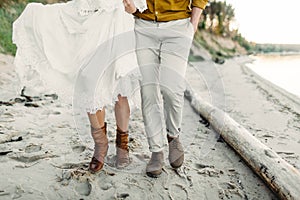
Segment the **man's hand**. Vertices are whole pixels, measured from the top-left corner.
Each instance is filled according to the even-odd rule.
[[[192,10],[191,18],[190,20],[194,28],[194,29],[195,34],[198,28],[198,25],[200,18],[201,15],[203,10],[197,7],[193,7]]]
[[[123,3],[125,7],[125,11],[129,13],[130,14],[135,13],[137,9],[135,5],[134,4],[133,0],[123,0]]]
[[[199,20],[194,20],[192,21],[191,19],[192,26],[193,24],[194,32],[195,34],[197,32]]]

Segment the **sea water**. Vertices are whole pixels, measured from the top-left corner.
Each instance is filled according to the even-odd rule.
[[[251,69],[263,78],[269,81],[285,90],[299,97],[300,97],[300,54],[282,55],[277,55],[271,54],[269,55],[263,55],[253,56],[254,60],[251,64],[248,65]]]

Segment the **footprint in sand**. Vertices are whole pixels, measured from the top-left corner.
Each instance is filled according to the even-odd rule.
[[[33,144],[29,144],[29,145],[25,147],[25,152],[28,153],[37,152],[41,150],[42,148],[42,146],[40,145]]]
[[[80,169],[76,168],[78,169],[67,170],[63,170],[61,175],[57,175],[56,181],[60,183],[63,186],[70,186],[74,188],[76,192],[77,193],[84,196],[89,196],[92,190],[92,185],[90,181],[90,173],[85,170]]]
[[[88,180],[87,179],[83,181],[78,183],[77,184],[75,187],[76,192],[81,195],[88,196],[90,195],[92,188],[92,186]]]
[[[231,181],[230,181],[228,182],[218,183],[219,197],[220,199],[224,199],[226,197],[236,199],[248,199],[245,195],[243,191],[243,190],[240,189],[237,184]]]
[[[183,186],[179,184],[173,184],[175,185],[171,185],[169,189],[169,195],[170,199],[189,199],[188,197],[188,193],[186,188]]]
[[[54,155],[47,152],[43,152],[39,151],[38,152],[34,152],[28,153],[18,152],[14,154],[11,156],[9,157],[13,159],[24,163],[28,163],[36,161],[43,159],[51,158],[56,157],[58,156],[56,155]]]
[[[103,182],[105,183],[101,183],[101,185],[99,184],[101,189],[105,191],[106,190],[108,190],[113,187],[113,183],[111,182]]]
[[[73,152],[80,154],[81,153],[85,151],[86,150],[86,146],[81,145],[77,145],[72,147]]]
[[[64,169],[87,169],[88,167],[88,162],[83,162],[79,163],[62,163],[64,164],[57,166],[59,165],[54,165],[53,163],[53,166],[57,167],[55,168]]]
[[[136,174],[140,174],[144,173],[145,167],[148,160],[144,159],[150,157],[144,154],[140,155],[139,155],[132,153],[130,153],[129,161],[130,163],[129,165],[121,169],[117,169],[116,166],[116,155],[107,155],[106,158],[105,162],[107,165],[107,167],[110,167],[117,171],[120,171],[128,173]]]

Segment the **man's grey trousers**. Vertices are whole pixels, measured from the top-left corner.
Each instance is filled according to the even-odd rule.
[[[166,136],[166,131],[170,137],[178,136],[180,132],[182,119],[182,111],[184,102],[185,78],[188,57],[194,33],[194,29],[188,18],[186,19],[177,20],[166,22],[160,22],[148,21],[140,19],[135,19],[135,28],[137,47],[137,56],[140,69],[142,75],[141,86],[142,110],[149,147],[151,152],[157,152],[163,150],[167,143]]]

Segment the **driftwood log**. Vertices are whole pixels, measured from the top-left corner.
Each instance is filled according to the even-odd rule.
[[[300,174],[298,170],[284,160],[274,151],[262,143],[247,130],[235,121],[227,114],[223,111],[203,100],[193,92],[192,88],[188,88],[185,92],[185,96],[190,101],[193,108],[207,120],[208,120],[214,130],[218,132],[222,137],[245,161],[250,168],[263,179],[270,188],[274,192],[282,199],[295,200],[300,198]]]

